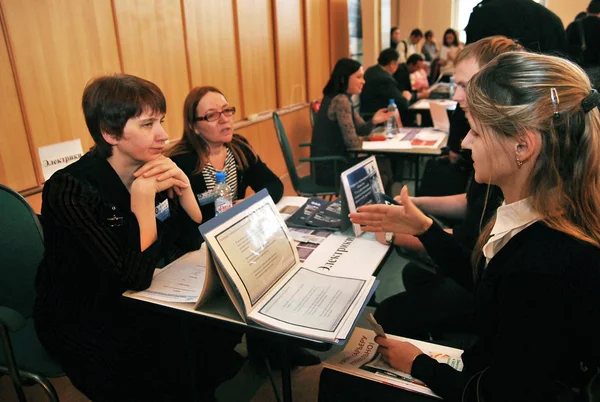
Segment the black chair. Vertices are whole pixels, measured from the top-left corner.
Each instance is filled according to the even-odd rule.
[[[44,254],[43,234],[37,216],[27,202],[16,192],[6,186],[0,185],[0,227],[2,231],[0,238],[0,251],[2,258],[0,265],[0,334],[2,341],[2,348],[0,348],[0,373],[10,375],[20,402],[26,401],[22,385],[22,380],[27,384],[36,383],[42,386],[51,401],[59,402],[58,396],[48,377],[59,377],[65,375],[59,365],[51,359],[38,340],[32,317],[35,296],[34,281],[38,266]]]
[[[311,165],[311,172],[315,171],[313,167],[313,162],[331,162],[331,166],[337,181],[331,186],[326,186],[317,184],[315,174],[299,177],[297,171],[294,159],[285,130],[277,112],[273,112],[273,120],[278,139],[284,158],[292,184],[294,189],[298,195],[307,197],[314,196],[338,196],[340,186],[339,179],[341,172],[341,168],[348,163],[346,159],[340,156],[326,156],[318,157],[300,158],[299,162],[309,162]]]

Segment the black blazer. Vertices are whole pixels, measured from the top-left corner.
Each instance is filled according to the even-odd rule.
[[[399,111],[408,110],[408,102],[402,95],[403,88],[398,83],[391,74],[378,65],[367,68],[364,77],[366,82],[360,95],[360,113],[368,119],[379,109],[387,107],[390,99],[394,99]]]
[[[545,7],[531,0],[485,0],[473,9],[466,30],[468,45],[480,39],[495,35],[503,35],[518,41],[529,50],[547,53],[557,53],[566,54],[567,48],[564,26],[559,17]]]

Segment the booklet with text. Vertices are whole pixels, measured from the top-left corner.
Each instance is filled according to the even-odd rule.
[[[324,199],[315,197],[307,200],[305,204],[300,207],[285,220],[288,227],[321,229],[330,230],[340,230],[342,225],[341,204],[341,198],[334,201],[328,201]]]
[[[263,190],[200,226],[200,230],[207,244],[206,277],[215,271],[223,287],[243,320],[287,332],[334,343],[346,338],[377,284],[376,279],[372,276],[346,274],[344,270],[332,271],[328,265],[307,267],[301,264],[293,238],[266,190]],[[205,301],[198,299],[197,306]]]
[[[374,341],[375,331],[357,327],[354,331],[344,350],[328,359],[323,363],[324,367],[403,389],[439,398],[426,384],[408,374],[395,369],[381,359],[381,355],[377,352],[378,344]],[[438,361],[449,365],[460,372],[463,368],[462,350],[430,343],[386,334],[388,338],[412,343],[422,351]]]

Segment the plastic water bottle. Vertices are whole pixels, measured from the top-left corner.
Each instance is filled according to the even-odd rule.
[[[449,92],[449,98],[452,99],[454,95],[456,88],[455,77],[453,76],[450,77]]]
[[[232,200],[233,200],[231,188],[227,185],[226,180],[226,172],[216,172],[215,175],[216,184],[213,190],[215,197],[215,216],[216,216],[230,208],[233,204]]]
[[[392,138],[395,134],[397,131],[397,122],[395,114],[394,116],[389,117],[386,123],[386,130],[385,130],[387,139],[388,138]],[[397,110],[397,107],[394,99],[389,99],[389,103],[387,108],[388,112],[392,112]]]

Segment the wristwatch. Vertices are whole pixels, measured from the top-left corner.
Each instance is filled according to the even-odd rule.
[[[386,232],[384,236],[385,240],[388,245],[393,245],[394,239],[394,233],[392,232]]]

